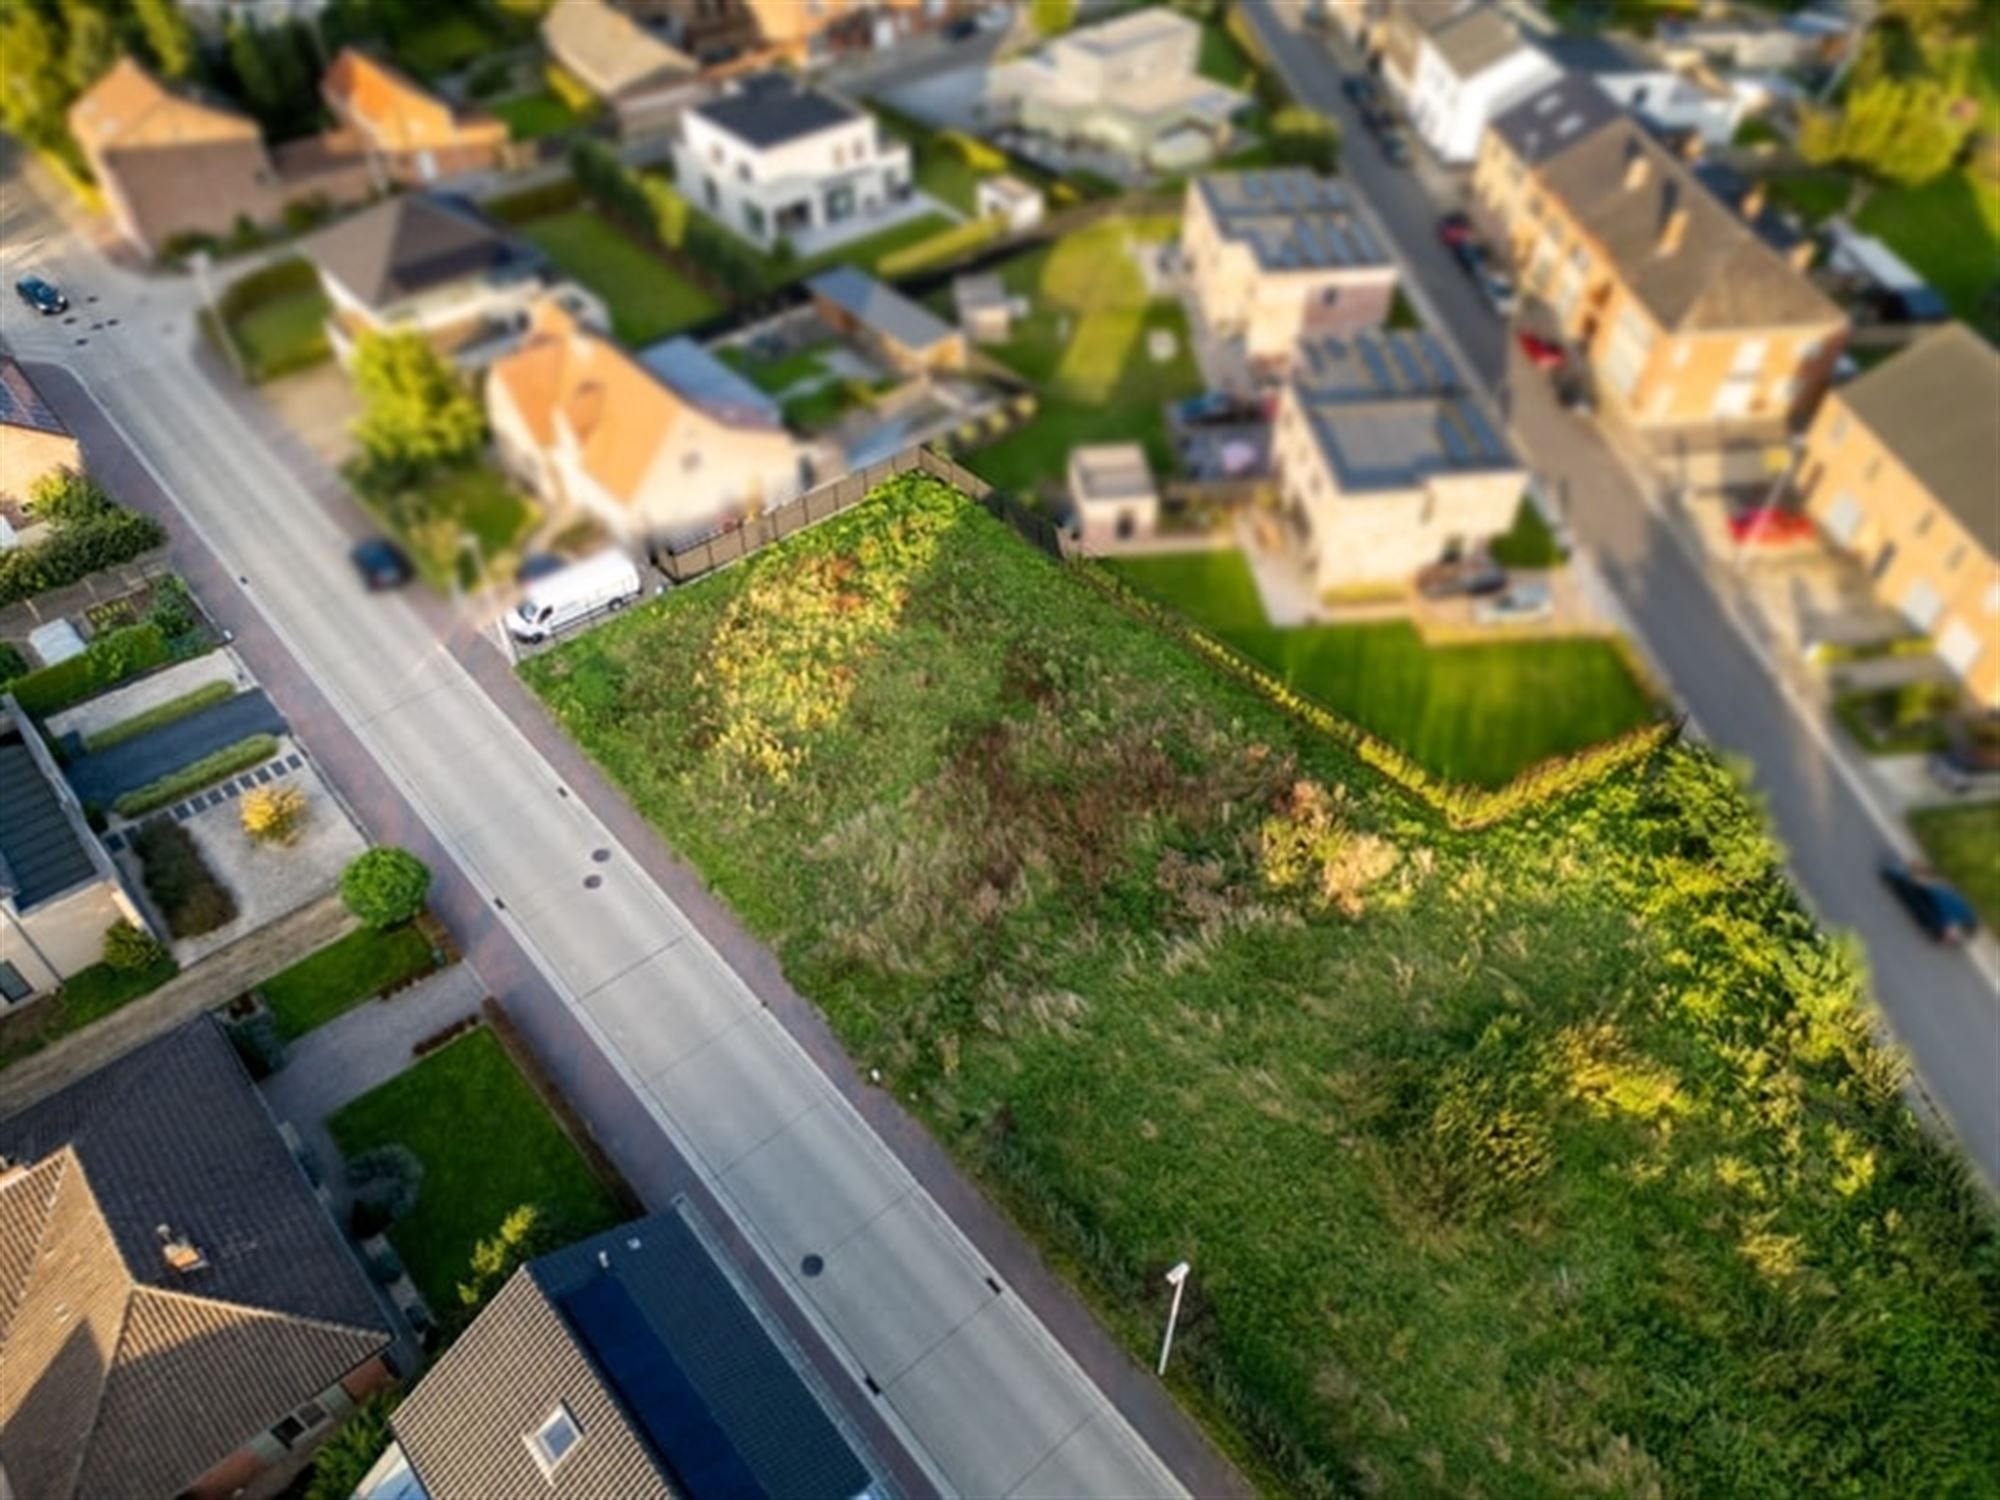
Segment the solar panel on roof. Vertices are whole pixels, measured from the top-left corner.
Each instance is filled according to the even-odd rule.
[[[1401,377],[1398,389],[1415,390],[1426,388],[1429,384],[1428,373],[1415,348],[1409,341],[1402,339],[1391,339],[1389,350]]]
[[[1461,428],[1454,411],[1449,406],[1439,409],[1437,431],[1448,458],[1455,465],[1463,465],[1469,462],[1472,456],[1470,438]]]
[[[1375,388],[1379,390],[1393,389],[1396,384],[1381,346],[1374,340],[1356,340],[1356,347],[1365,365]]]
[[[1504,442],[1492,427],[1481,410],[1469,401],[1462,401],[1460,405],[1462,416],[1470,433],[1479,446],[1483,457],[1496,460],[1504,458],[1507,452]]]
[[[1264,195],[1265,184],[1260,174],[1250,172],[1242,180],[1243,193],[1246,197],[1252,199],[1261,199]]]

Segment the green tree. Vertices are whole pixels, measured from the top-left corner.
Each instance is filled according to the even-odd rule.
[[[469,1320],[502,1287],[518,1267],[541,1252],[551,1240],[550,1228],[537,1204],[523,1204],[508,1213],[493,1236],[478,1243],[471,1258],[469,1279],[458,1284],[457,1290],[464,1316]]]
[[[359,1405],[316,1452],[303,1500],[348,1500],[388,1445],[392,1435],[389,1419],[404,1394],[399,1388],[377,1392]]]
[[[1057,35],[1070,29],[1074,24],[1076,5],[1074,0],[1031,0],[1030,14],[1032,23],[1037,33],[1045,37]]]
[[[133,0],[133,11],[141,34],[157,68],[164,77],[175,80],[187,79],[193,72],[197,58],[197,49],[192,30],[179,4],[174,0]]]
[[[64,65],[63,31],[33,4],[0,4],[0,125],[37,146],[49,147],[66,138],[65,112],[75,93]]]
[[[102,960],[106,966],[119,972],[132,973],[148,969],[165,957],[165,950],[151,934],[127,921],[120,921],[107,928],[103,937]]]
[[[366,925],[379,930],[394,927],[415,917],[423,908],[433,877],[425,863],[407,850],[387,845],[366,850],[345,866],[339,885],[341,897],[351,912]]]
[[[260,120],[284,108],[285,103],[279,79],[273,68],[270,54],[259,28],[239,16],[231,20],[226,31],[228,58],[243,98]]]
[[[79,94],[96,82],[117,60],[121,49],[117,26],[111,16],[94,5],[73,2],[65,10],[66,30],[64,66],[73,90]]]
[[[1950,168],[1963,147],[1973,121],[1952,94],[1935,79],[1880,77],[1851,90],[1840,112],[1810,111],[1802,121],[1798,141],[1801,153],[1814,164],[1845,163],[1906,186],[1921,186]]]
[[[479,403],[446,359],[417,333],[363,334],[357,343],[353,375],[365,407],[353,430],[369,461],[385,470],[409,473],[468,457],[485,438],[485,419]]]
[[[1899,23],[1918,36],[1957,34],[1967,29],[1967,24],[1978,11],[1981,0],[1879,0],[1878,21]]]

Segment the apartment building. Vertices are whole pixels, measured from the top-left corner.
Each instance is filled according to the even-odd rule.
[[[1830,393],[1810,426],[1797,474],[1801,500],[1831,540],[1857,556],[1870,572],[1875,595],[1935,641],[1937,654],[1985,707],[2000,709],[2000,445],[1995,436],[1996,413],[2000,413],[2000,353],[1964,325],[1953,323],[1929,333],[1912,346]]]
[[[675,161],[680,188],[724,225],[767,250],[783,237],[801,254],[814,254],[878,230],[922,210],[913,194],[911,153],[907,144],[886,139],[871,116],[845,101],[783,73],[752,75],[683,113]]]
[[[1849,329],[1845,314],[1806,278],[1810,244],[1789,259],[1775,251],[1701,183],[1682,158],[1662,145],[1586,77],[1570,75],[1500,115],[1484,139],[1472,182],[1478,202],[1501,223],[1524,290],[1550,310],[1561,334],[1587,351],[1607,413],[1654,443],[1692,451],[1779,444],[1790,421],[1812,410],[1829,381]]]
[[[1236,341],[1254,370],[1280,372],[1303,334],[1350,333],[1380,325],[1389,312],[1396,284],[1395,262],[1355,210],[1344,184],[1301,167],[1203,175],[1190,184],[1185,195],[1181,248],[1199,321],[1207,338]]]
[[[1313,586],[1321,594],[1377,585],[1407,583],[1419,569],[1446,556],[1472,552],[1511,526],[1528,477],[1507,443],[1486,419],[1437,339],[1426,333],[1391,332],[1306,339],[1301,343],[1278,412],[1273,449],[1274,472],[1288,527]]]

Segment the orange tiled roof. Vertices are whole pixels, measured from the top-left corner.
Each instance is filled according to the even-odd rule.
[[[564,429],[575,440],[583,469],[621,503],[634,503],[662,445],[679,422],[705,419],[691,406],[616,345],[579,327],[568,313],[549,301],[535,310],[529,338],[521,348],[493,366],[488,377],[504,386],[539,446],[551,447]]]
[[[121,59],[72,105],[68,119],[73,134],[88,151],[100,151],[109,147],[154,146],[261,137],[256,123],[245,115],[174,92],[127,55]]]
[[[344,116],[368,133],[378,148],[397,152],[487,143],[498,144],[506,139],[506,127],[500,120],[475,112],[459,113],[394,68],[349,46],[339,53],[325,76],[324,90]]]

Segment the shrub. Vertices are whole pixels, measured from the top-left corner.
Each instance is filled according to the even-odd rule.
[[[345,1166],[353,1204],[353,1227],[358,1238],[377,1233],[407,1215],[417,1205],[423,1177],[422,1162],[406,1147],[393,1144],[355,1154]]]
[[[14,603],[44,591],[73,583],[93,572],[124,562],[165,542],[165,530],[151,517],[117,506],[94,480],[63,469],[40,480],[31,493],[31,507],[50,526],[51,536],[37,544],[0,553],[0,605]]]
[[[159,629],[148,622],[100,635],[81,655],[17,678],[10,689],[24,711],[41,718],[172,660],[172,652]]]
[[[304,1492],[304,1500],[348,1500],[387,1447],[391,1439],[390,1416],[404,1394],[400,1389],[379,1391],[358,1406],[315,1453],[311,1473]]]
[[[111,725],[102,730],[84,737],[83,744],[86,752],[95,753],[136,738],[233,697],[236,691],[234,684],[226,681],[208,683]]]
[[[587,117],[595,112],[597,105],[596,97],[589,87],[557,63],[551,62],[544,69],[544,78],[549,91],[574,114],[580,117]]]
[[[1494,539],[1490,551],[1493,560],[1508,568],[1525,569],[1548,569],[1559,565],[1564,559],[1562,548],[1533,501],[1524,496],[1519,505],[1515,519],[1509,531]]]
[[[384,845],[364,852],[348,864],[340,879],[340,895],[352,914],[371,927],[383,930],[414,918],[422,909],[432,881],[431,871],[419,858],[403,849]]]
[[[241,804],[241,822],[245,833],[255,842],[283,847],[296,843],[309,821],[309,806],[303,792],[295,786],[258,787],[243,796]]]
[[[296,256],[279,260],[234,280],[223,291],[217,299],[217,309],[226,320],[233,320],[268,304],[294,295],[319,290],[318,272],[310,261]]]
[[[537,1204],[523,1204],[507,1214],[492,1237],[479,1242],[472,1253],[469,1280],[459,1283],[457,1289],[463,1315],[469,1320],[511,1276],[518,1267],[541,1252],[552,1238],[551,1228]]]
[[[466,84],[467,91],[473,99],[488,99],[508,88],[513,78],[513,65],[507,57],[500,56],[489,58],[477,65],[468,76]]]
[[[276,736],[260,733],[223,747],[173,772],[117,798],[112,809],[123,817],[134,818],[172,803],[225,777],[276,757],[279,746]]]
[[[303,234],[326,222],[333,214],[336,205],[323,193],[315,193],[285,202],[282,211],[282,219],[287,232],[294,235]]]
[[[253,1079],[261,1079],[269,1076],[284,1065],[286,1050],[275,1019],[269,1011],[261,1009],[246,1017],[225,1021],[225,1032]]]
[[[11,643],[0,641],[0,684],[5,684],[27,673],[28,665],[25,659]]]
[[[1007,229],[1004,218],[994,215],[957,224],[937,234],[884,256],[877,262],[877,274],[885,279],[892,279],[928,267],[964,258],[999,237]]]
[[[205,621],[184,581],[176,575],[167,575],[153,582],[153,595],[145,616],[146,622],[155,626],[165,636],[177,655],[181,654],[202,634]]]
[[[481,206],[488,216],[504,223],[517,225],[573,209],[583,201],[585,194],[580,183],[572,176],[488,200]]]
[[[182,825],[164,816],[146,823],[131,837],[131,848],[143,865],[145,888],[175,937],[188,938],[214,931],[234,919],[238,911],[233,897],[209,868],[193,838]]]
[[[165,955],[165,950],[152,934],[128,921],[121,921],[108,926],[103,937],[102,961],[108,967],[121,973],[136,973],[156,965]]]

